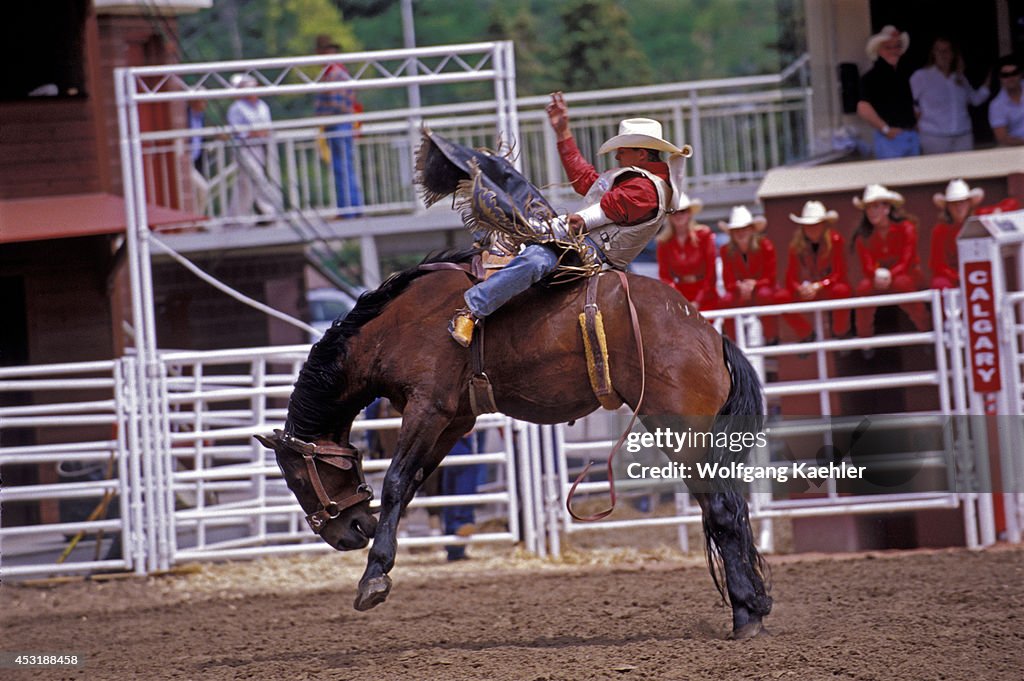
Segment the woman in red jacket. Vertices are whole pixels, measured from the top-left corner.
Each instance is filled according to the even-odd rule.
[[[737,206],[732,209],[729,222],[719,222],[720,227],[729,231],[730,242],[721,248],[720,254],[723,262],[723,277],[726,294],[721,299],[721,308],[750,307],[784,302],[788,297],[785,291],[778,288],[776,267],[777,261],[774,245],[759,232],[765,224],[764,216],[753,217],[745,206]],[[778,343],[778,332],[777,321],[774,316],[765,316],[760,319],[766,344]]]
[[[936,224],[932,232],[929,263],[932,274],[931,287],[939,289],[954,288],[959,287],[959,276],[958,253],[956,239],[964,223],[984,198],[984,191],[979,188],[971,189],[963,179],[954,179],[948,184],[944,194],[934,194],[933,201],[940,210],[940,222]]]
[[[667,224],[657,236],[657,260],[660,280],[673,286],[698,310],[712,310],[719,303],[716,288],[716,259],[714,235],[708,226],[696,223],[695,217],[702,207],[702,202],[696,198],[692,200],[684,194],[679,199],[679,207],[668,215]]]
[[[837,300],[850,297],[852,292],[847,280],[847,265],[842,236],[828,225],[837,221],[839,215],[833,210],[827,210],[820,201],[808,201],[803,208],[801,216],[790,214],[790,219],[799,225],[789,245],[785,284],[791,301]],[[832,311],[832,332],[834,337],[846,337],[850,330],[850,310]],[[795,315],[786,318],[800,339],[812,340],[816,336],[809,320],[804,315]]]
[[[877,183],[865,188],[863,197],[854,197],[853,204],[864,211],[864,217],[853,239],[862,267],[864,277],[856,286],[856,295],[861,296],[911,292],[922,289],[924,281],[917,254],[917,230],[915,224],[898,211],[904,202],[903,196]],[[930,325],[924,302],[900,304],[901,309],[908,315],[918,330],[928,330]],[[874,332],[875,307],[856,309],[857,334],[861,337],[870,337]]]

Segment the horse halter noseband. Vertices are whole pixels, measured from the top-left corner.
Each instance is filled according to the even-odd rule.
[[[343,511],[364,501],[373,500],[373,491],[365,481],[361,465],[361,455],[357,449],[333,444],[319,444],[306,442],[287,434],[281,434],[281,443],[303,457],[312,484],[320,504],[320,509],[306,516],[306,520],[314,533],[319,536],[330,520],[338,517]],[[358,475],[359,483],[354,494],[337,501],[331,499],[324,486],[315,465],[316,460],[344,471],[355,469]]]

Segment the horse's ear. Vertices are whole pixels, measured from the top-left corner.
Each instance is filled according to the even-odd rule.
[[[280,443],[280,431],[275,430],[274,434],[268,437],[263,436],[255,433],[254,438],[267,448],[276,451],[278,446]]]

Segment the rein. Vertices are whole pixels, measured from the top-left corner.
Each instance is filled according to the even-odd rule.
[[[567,511],[573,519],[583,522],[591,522],[603,519],[613,512],[616,502],[616,496],[613,469],[613,462],[615,456],[621,448],[632,429],[642,406],[645,394],[646,378],[642,335],[635,306],[632,300],[626,273],[620,270],[614,270],[621,282],[626,295],[640,366],[641,378],[641,387],[640,396],[634,409],[629,423],[609,454],[607,466],[607,474],[610,490],[610,507],[604,510],[589,516],[579,516],[572,510],[572,501],[579,485],[586,476],[595,461],[589,461],[571,487],[567,496],[566,505]]]
[[[320,509],[306,516],[306,520],[315,534],[319,535],[330,520],[338,517],[343,511],[364,501],[371,501],[374,493],[365,480],[361,465],[361,455],[357,449],[333,444],[319,444],[306,442],[287,434],[280,434],[282,444],[303,457],[312,484],[320,504]],[[355,493],[337,501],[331,499],[324,486],[316,467],[316,460],[344,471],[355,469],[360,480]]]

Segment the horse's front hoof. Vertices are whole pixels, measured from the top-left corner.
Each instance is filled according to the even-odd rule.
[[[365,611],[371,609],[385,601],[390,591],[392,584],[392,580],[386,575],[382,575],[360,584],[354,604],[355,609],[359,611]]]
[[[755,622],[749,622],[738,629],[733,629],[731,634],[729,634],[729,640],[734,641],[743,641],[760,636],[768,636],[768,631],[759,619]]]
[[[759,620],[749,622],[738,629],[734,629],[728,638],[731,640],[745,640],[768,634],[761,621]]]

